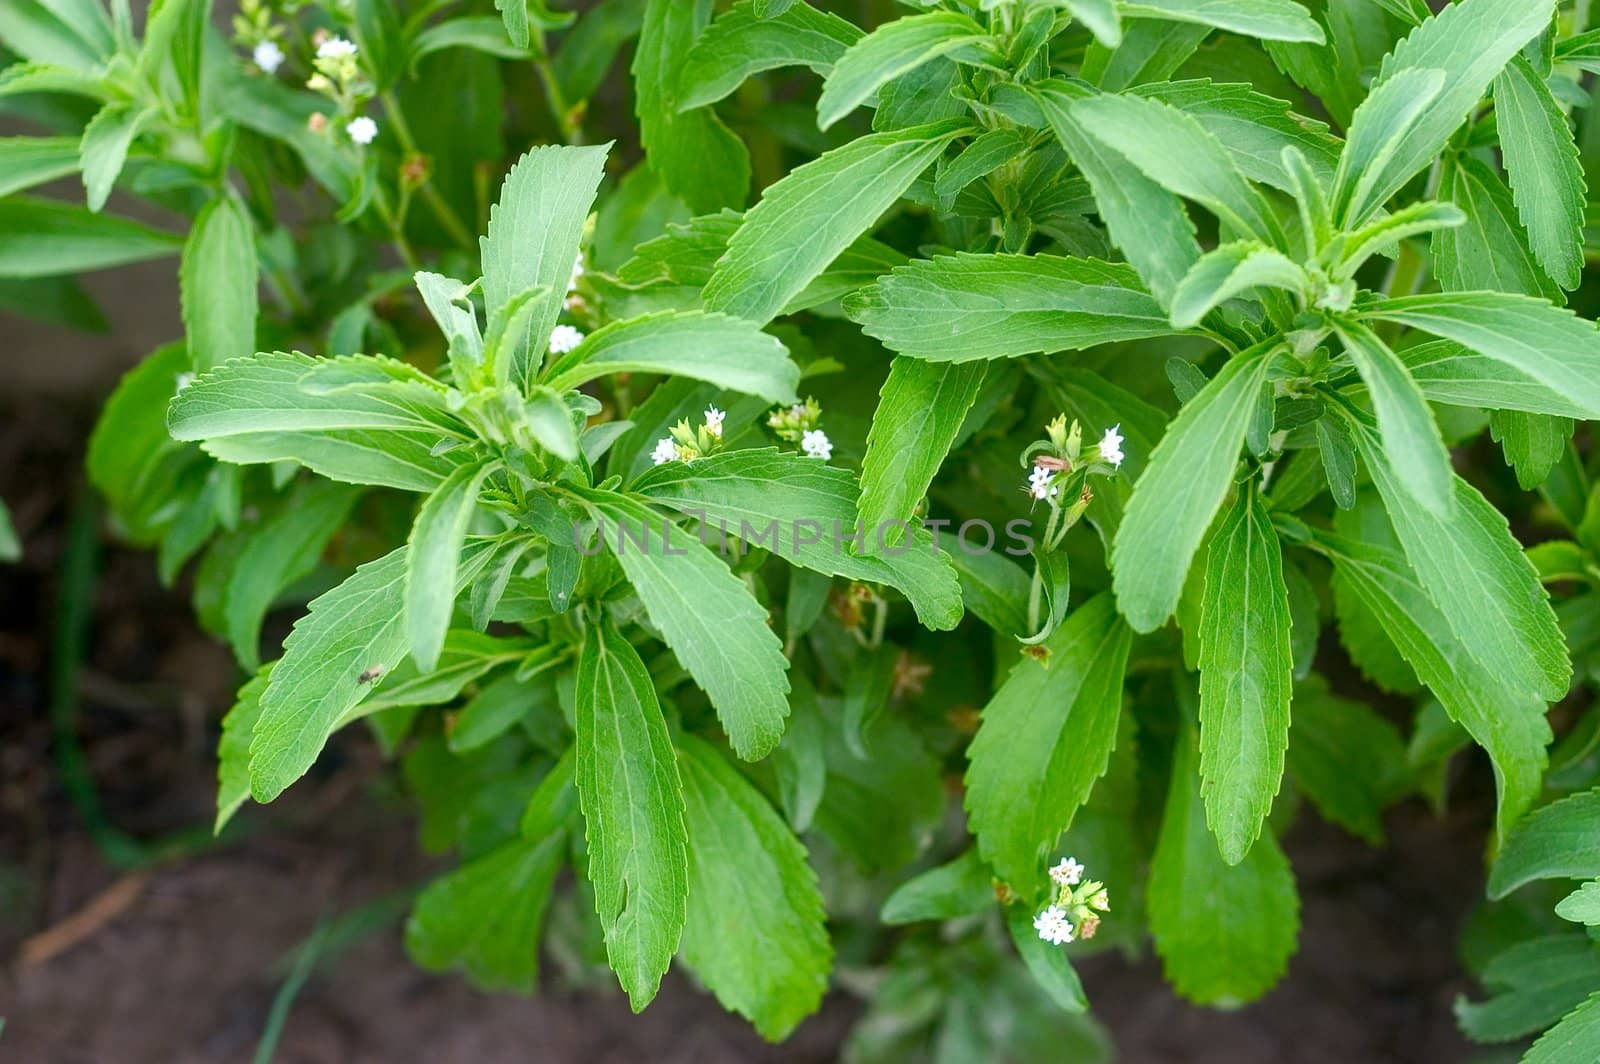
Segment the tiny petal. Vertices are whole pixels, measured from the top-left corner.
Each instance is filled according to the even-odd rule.
[[[826,460],[831,459],[832,445],[824,431],[818,429],[805,431],[802,437],[801,444],[802,449],[807,456]]]
[[[585,266],[582,252],[580,251],[577,255],[573,270],[569,280],[567,291],[569,295],[575,291],[579,280],[585,273]]]
[[[346,131],[353,142],[362,145],[368,145],[374,140],[378,132],[378,127],[374,120],[366,116],[359,116],[346,125]]]
[[[669,437],[663,437],[656,445],[651,455],[653,464],[658,466],[678,459],[679,455],[677,444]]]
[[[1089,900],[1090,907],[1103,912],[1109,912],[1109,902],[1107,890],[1101,890]]]
[[[340,59],[354,56],[358,50],[356,44],[344,38],[335,36],[327,39],[318,46],[317,54],[318,58],[327,59]]]
[[[258,68],[269,75],[275,73],[284,61],[286,57],[280,46],[273,40],[263,40],[255,46],[252,57],[255,64]]]
[[[565,354],[576,348],[586,336],[582,331],[570,325],[562,324],[554,327],[549,337],[548,350],[553,354]]]
[[[1119,433],[1120,423],[1106,431],[1099,445],[1100,458],[1114,467],[1120,467],[1125,456],[1121,446],[1125,438]]]
[[[708,434],[713,437],[720,438],[723,434],[723,429],[726,413],[713,406],[709,406],[704,413],[705,427]]]

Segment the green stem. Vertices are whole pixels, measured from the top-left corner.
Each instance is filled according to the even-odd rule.
[[[470,250],[476,247],[476,236],[438,191],[430,177],[421,182],[419,189],[425,202],[453,241]],[[398,98],[391,89],[381,94],[382,102],[406,157],[417,156],[422,154],[406,120]]]
[[[573,109],[567,100],[554,71],[554,67],[547,48],[543,30],[534,33],[532,42],[534,54],[532,60],[545,92],[547,104],[565,142],[570,145],[580,145],[584,142],[582,128],[573,115]]]

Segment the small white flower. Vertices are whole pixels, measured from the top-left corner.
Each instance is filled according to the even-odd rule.
[[[265,73],[271,75],[281,66],[286,57],[280,46],[273,40],[263,40],[254,47],[252,58],[256,66]]]
[[[346,125],[346,132],[355,143],[362,145],[368,145],[375,139],[378,129],[376,122],[368,116],[359,116]]]
[[[1088,903],[1090,907],[1102,912],[1109,912],[1109,902],[1107,890],[1103,889],[1090,898]]]
[[[1119,432],[1120,423],[1106,431],[1099,445],[1100,458],[1114,467],[1120,467],[1125,457],[1121,448],[1124,438]]]
[[[1042,500],[1057,495],[1059,489],[1049,483],[1055,475],[1054,471],[1044,466],[1035,466],[1029,476],[1028,491],[1033,498]]]
[[[1064,858],[1057,865],[1050,869],[1049,875],[1052,881],[1061,886],[1075,886],[1080,883],[1084,870],[1084,866],[1073,858]]]
[[[565,354],[576,348],[586,336],[582,331],[570,325],[562,324],[554,327],[549,338],[548,349],[553,354]]]
[[[334,36],[322,42],[318,47],[317,54],[318,58],[327,59],[340,59],[354,56],[358,50],[356,44],[342,37]]]
[[[571,294],[576,288],[579,280],[585,273],[585,268],[583,255],[581,250],[577,255],[567,290],[567,294]]]
[[[726,414],[714,406],[709,406],[704,413],[705,426],[707,434],[716,438],[721,438],[723,434],[723,427]]]
[[[1057,906],[1050,906],[1036,916],[1032,924],[1041,939],[1053,945],[1060,945],[1072,942],[1074,938],[1073,929],[1065,911]]]
[[[831,459],[832,449],[832,444],[824,431],[818,429],[805,431],[802,436],[801,445],[803,451],[808,456],[825,460]]]
[[[678,459],[679,454],[677,445],[669,435],[658,441],[651,455],[653,464],[658,466]]]

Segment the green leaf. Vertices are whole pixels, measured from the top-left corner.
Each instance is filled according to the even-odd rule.
[[[1570,796],[1538,809],[1520,822],[1505,840],[1490,873],[1487,890],[1490,899],[1500,899],[1523,885],[1540,880],[1557,879],[1580,879],[1600,877],[1600,833],[1595,830],[1600,821],[1600,790],[1591,790]]]
[[[1465,214],[1453,204],[1430,201],[1422,201],[1400,208],[1392,213],[1373,220],[1354,232],[1340,237],[1344,249],[1338,253],[1338,276],[1350,276],[1370,257],[1398,244],[1401,240],[1424,233],[1459,227],[1467,222]]]
[[[1577,288],[1583,266],[1584,216],[1587,188],[1572,130],[1544,79],[1539,77],[1525,58],[1513,58],[1496,79],[1494,93],[1496,122],[1504,160],[1519,215],[1526,228],[1533,253],[1550,276],[1565,289]]]
[[[537,841],[514,840],[433,881],[416,899],[404,933],[407,952],[419,966],[436,972],[461,967],[475,985],[487,990],[510,990],[528,994],[536,987],[539,937],[544,915],[566,848],[566,838],[559,833]]]
[[[1076,108],[1084,101],[1079,88],[1065,83],[1053,84],[1048,91],[1036,89],[1037,99],[1056,137],[1091,184],[1098,211],[1114,241],[1164,307],[1169,304],[1180,281],[1201,254],[1193,225],[1180,200],[1117,152],[1105,147],[1079,120]]]
[[[352,356],[320,360],[296,353],[275,352],[230,362],[196,379],[171,402],[167,422],[175,440],[201,440],[206,451],[227,462],[256,463],[293,459],[332,479],[391,486],[414,491],[432,491],[456,468],[477,456],[474,448],[456,447],[439,452],[437,445],[446,439],[467,443],[474,434],[447,409],[444,389],[406,364],[387,359]]]
[[[488,317],[491,321],[520,294],[534,287],[544,288],[528,318],[525,334],[514,338],[509,379],[523,389],[531,382],[563,304],[579,251],[581,233],[600,178],[609,146],[582,147],[553,145],[533,148],[521,157],[504,180],[498,201],[491,210],[486,235],[479,241],[483,267],[482,289]]]
[[[1154,18],[1210,26],[1265,40],[1302,41],[1320,44],[1325,40],[1321,26],[1302,5],[1291,0],[1140,0],[1134,2],[1125,1],[1120,5],[1125,18]]]
[[[1080,349],[1104,343],[1166,335],[1172,331],[1165,314],[1127,265],[1046,255],[963,254],[911,262],[844,300],[846,312],[869,334],[896,352],[928,361],[953,362]]]
[[[1600,418],[1600,333],[1594,324],[1545,301],[1521,295],[1496,292],[1462,292],[1378,300],[1363,309],[1366,316],[1397,322],[1456,342],[1523,375],[1572,401],[1586,419]]]
[[[1084,80],[1108,92],[1115,92],[1167,79],[1189,60],[1212,31],[1210,26],[1159,19],[1129,20],[1117,46],[1107,46],[1098,41],[1090,43],[1079,73]]]
[[[986,30],[965,14],[948,11],[935,12],[898,18],[885,23],[852,45],[835,63],[825,82],[818,106],[818,126],[825,130],[867,100],[886,83],[934,59],[987,38]]]
[[[1136,484],[1117,535],[1112,557],[1113,577],[1119,608],[1137,632],[1150,632],[1164,623],[1176,606],[1194,554],[1232,482],[1242,440],[1265,381],[1270,351],[1264,346],[1234,356],[1204,388],[1182,408],[1151,456],[1149,465]]]
[[[705,307],[766,324],[888,209],[952,139],[969,131],[964,122],[952,121],[862,136],[795,169],[767,189],[759,203],[748,211],[703,291]]]
[[[372,693],[384,673],[392,671],[406,655],[403,584],[406,568],[406,550],[402,548],[358,568],[345,582],[314,600],[284,643],[284,652],[263,695],[250,746],[249,772],[252,797],[262,803],[273,800],[312,765],[329,736],[355,706]]]
[[[13,563],[20,560],[22,553],[22,547],[8,510],[3,500],[0,500],[0,562]]]
[[[233,358],[255,353],[258,309],[258,266],[253,225],[244,207],[230,195],[215,199],[201,210],[184,248],[179,276],[184,325],[192,365],[197,372],[206,372]]]
[[[977,137],[939,172],[934,183],[934,193],[942,201],[952,201],[957,194],[973,182],[993,172],[1008,162],[1023,155],[1030,148],[1029,140],[1020,130],[1002,127],[988,131]]]
[[[78,140],[70,137],[42,137],[17,136],[0,138],[0,196],[6,196],[72,173],[79,168]]]
[[[187,350],[181,342],[159,347],[126,373],[104,405],[89,441],[86,464],[91,484],[106,497],[128,536],[139,543],[154,542],[158,528],[167,525],[160,512],[168,501],[175,473],[193,461],[205,461],[193,448],[174,441],[167,432],[165,405],[176,392],[180,374],[188,370]]]
[[[890,547],[903,541],[903,535],[895,523],[910,521],[952,446],[981,388],[987,367],[975,362],[960,364],[935,363],[908,357],[896,357],[891,363],[872,421],[862,465],[859,516],[869,529],[892,528],[884,538]],[[875,536],[866,549],[877,551]]]
[[[358,495],[345,486],[312,480],[295,488],[282,507],[265,520],[249,536],[231,568],[223,601],[226,634],[239,661],[248,670],[254,671],[259,665],[260,628],[265,614],[283,590],[312,571],[330,539],[344,523]]]
[[[1376,484],[1407,560],[1468,651],[1510,686],[1554,702],[1567,694],[1572,666],[1552,608],[1532,566],[1508,528],[1506,518],[1461,477],[1452,475],[1454,504],[1452,516],[1444,520],[1418,511],[1380,451],[1372,428],[1352,420],[1356,444]]]
[[[1299,926],[1299,905],[1293,873],[1273,834],[1265,833],[1238,864],[1226,864],[1206,826],[1192,728],[1180,730],[1161,826],[1149,872],[1148,917],[1150,929],[1167,978],[1179,995],[1201,1004],[1244,1003],[1260,997],[1282,977],[1295,947]]]
[[[1116,0],[1071,0],[1068,4],[1071,14],[1087,28],[1100,44],[1107,48],[1115,48],[1121,42],[1122,28]]]
[[[1545,705],[1533,694],[1508,687],[1502,674],[1486,668],[1453,631],[1451,621],[1429,597],[1402,556],[1390,548],[1337,537],[1319,536],[1316,544],[1328,554],[1344,587],[1377,621],[1416,675],[1438,698],[1451,718],[1463,726],[1488,753],[1493,763],[1499,792],[1497,834],[1501,839],[1539,795],[1550,735]]]
[[[1200,655],[1200,769],[1207,821],[1227,865],[1238,865],[1257,839],[1280,786],[1289,731],[1293,657],[1290,646],[1290,613],[1278,539],[1260,492],[1247,485],[1210,541],[1205,582]]]
[[[747,760],[760,760],[779,743],[787,714],[787,659],[762,607],[729,568],[688,533],[631,498],[611,493],[587,492],[583,497],[599,520],[605,546],[613,552],[665,642],[710,698],[737,754]]]
[[[774,769],[780,801],[790,824],[796,832],[804,832],[810,827],[826,789],[826,766],[824,726],[815,690],[802,671],[791,673],[791,717],[782,742],[774,755]],[[797,605],[791,580],[791,592],[786,604],[787,618],[794,618]],[[820,580],[821,591],[826,594],[828,582]],[[795,638],[794,628],[790,627],[790,638]]]
[[[1225,302],[1262,287],[1284,289],[1302,297],[1311,290],[1311,283],[1303,268],[1276,250],[1252,241],[1224,245],[1202,256],[1188,271],[1172,296],[1171,323],[1174,329],[1182,330],[1196,327],[1206,315]]]
[[[1511,365],[1484,356],[1450,341],[1438,340],[1415,345],[1399,353],[1412,377],[1426,398],[1433,402],[1494,410],[1510,410],[1569,418],[1587,419],[1586,408]]]
[[[1430,109],[1445,88],[1447,77],[1445,70],[1430,68],[1403,69],[1374,88],[1355,111],[1345,149],[1341,155],[1332,193],[1334,220],[1348,228],[1363,221],[1385,201],[1379,197],[1386,170],[1405,146],[1406,139],[1433,115]]]
[[[939,533],[940,544],[956,567],[966,608],[996,632],[1021,638],[1027,635],[1027,605],[1030,589],[1030,576],[1020,565],[996,551],[971,554],[961,549],[958,538],[948,533]]]
[[[1499,175],[1488,164],[1467,154],[1448,157],[1441,170],[1440,194],[1455,203],[1466,216],[1466,224],[1437,232],[1433,239],[1436,274],[1446,291],[1494,290],[1539,295],[1553,301],[1563,299],[1561,290],[1535,261],[1517,214],[1511,193]]]
[[[1539,1038],[1523,1057],[1522,1064],[1573,1064],[1594,1059],[1600,1052],[1600,991],[1590,997]]]
[[[510,39],[502,20],[489,16],[469,16],[450,19],[424,29],[413,38],[409,46],[408,63],[415,64],[429,54],[453,48],[465,48],[504,59],[527,60],[532,56],[525,45],[519,46]]]
[[[1438,517],[1448,519],[1453,512],[1453,475],[1449,454],[1423,395],[1400,358],[1368,327],[1351,321],[1334,324],[1344,348],[1365,383],[1375,409],[1387,461],[1393,477],[1410,497]]]
[[[883,903],[880,918],[885,925],[901,925],[927,920],[948,920],[982,912],[994,905],[996,899],[992,876],[975,847],[949,862],[918,874],[895,889]]]
[[[1044,862],[1107,767],[1121,710],[1123,674],[1133,635],[1116,614],[1112,596],[1102,593],[1080,607],[1043,643],[1044,656],[1022,655],[983,711],[981,725],[968,750],[965,804],[980,852],[999,877],[1024,896],[1031,896],[1039,882]]]
[[[883,528],[865,527],[861,541],[873,545],[874,555],[849,552],[848,540],[860,530],[855,501],[859,490],[850,473],[801,454],[763,449],[724,452],[687,463],[669,462],[648,471],[632,485],[633,491],[708,523],[701,542],[712,543],[732,535],[765,548],[796,564],[832,575],[886,584],[906,594],[924,625],[945,630],[955,627],[963,614],[956,574],[948,557],[937,550],[931,535],[916,522],[910,529],[909,541],[894,549],[883,543]]]
[[[224,717],[218,748],[218,791],[213,834],[219,834],[236,813],[251,796],[251,789],[248,762],[253,733],[261,712],[261,699],[268,686],[272,664],[258,672],[238,690],[235,703]]]
[[[1295,687],[1292,724],[1285,767],[1296,789],[1308,798],[1323,817],[1376,846],[1383,842],[1382,812],[1408,789],[1406,747],[1398,729],[1370,706],[1334,696],[1320,677],[1313,676]]]
[[[669,191],[689,205],[695,214],[744,205],[750,179],[750,159],[744,144],[708,107],[679,113],[680,72],[711,12],[711,0],[648,0],[631,70],[640,135],[649,166],[658,174]]]
[[[1419,88],[1417,70],[1443,71],[1444,83],[1428,105],[1409,122],[1373,165],[1363,171],[1352,166],[1343,170],[1349,181],[1360,181],[1363,190],[1359,203],[1344,197],[1335,197],[1348,208],[1335,214],[1340,224],[1357,224],[1390,199],[1411,177],[1440,157],[1451,135],[1456,131],[1509,60],[1551,23],[1552,5],[1524,0],[1459,0],[1415,29],[1385,58],[1368,97],[1382,93],[1389,102],[1366,117],[1385,131],[1395,129],[1393,116]],[[1365,132],[1352,122],[1348,143],[1384,143],[1389,137]],[[1406,91],[1385,86],[1404,78]]]
[[[437,664],[451,617],[458,584],[459,561],[468,526],[487,476],[499,466],[498,460],[487,459],[459,467],[421,504],[408,541],[404,594],[407,637],[412,657],[423,671],[431,671]]]
[[[1249,84],[1216,83],[1205,78],[1140,85],[1130,94],[1155,99],[1188,113],[1222,144],[1244,177],[1295,195],[1298,187],[1284,154],[1290,147],[1300,154],[1302,163],[1322,183],[1332,178],[1343,142],[1330,134],[1325,124],[1293,112],[1285,101],[1254,91]]]
[[[133,139],[151,116],[150,110],[130,104],[114,103],[103,107],[85,128],[80,146],[80,162],[89,210],[96,212],[102,209],[118,176],[122,170]]]
[[[1009,934],[1026,968],[1040,987],[1057,1007],[1072,1015],[1087,1012],[1088,1002],[1080,980],[1065,950],[1042,940],[1032,925],[1033,914],[1025,906],[1013,905],[1006,909],[1006,921]]]
[[[1283,234],[1270,205],[1244,178],[1220,141],[1189,114],[1155,100],[1129,96],[1102,95],[1073,104],[1071,115],[1089,134],[1125,158],[1150,179],[1172,193],[1199,202],[1241,236],[1251,236],[1269,245],[1284,246]],[[1173,159],[1183,159],[1183,166],[1173,166]]]
[[[651,678],[638,653],[603,615],[586,632],[578,668],[574,715],[576,736],[576,784],[586,826],[588,869],[609,960],[636,1013],[652,999],[684,932],[689,889],[684,786]]]
[[[0,201],[0,277],[19,278],[39,277],[99,270],[177,253],[183,245],[182,238],[120,217],[92,213],[86,209],[57,202],[14,195]]]
[[[678,76],[678,106],[680,111],[707,106],[730,95],[746,80],[759,72],[800,64],[825,75],[850,46],[863,37],[862,31],[846,20],[805,3],[795,3],[780,14],[762,17],[749,0],[742,0],[710,24],[695,43]]]
[[[689,909],[683,933],[683,960],[724,1006],[747,1017],[767,1040],[780,1041],[820,1005],[833,961],[822,897],[804,847],[764,797],[715,748],[687,733],[680,738],[679,769],[682,774],[689,842]]]
[[[688,311],[652,314],[607,324],[548,367],[546,382],[553,390],[570,390],[590,380],[609,374],[637,372],[682,375],[777,402],[794,402],[801,373],[781,342],[750,321],[724,314]]]
[[[1586,883],[1563,899],[1556,907],[1555,911],[1562,919],[1591,926],[1600,925],[1600,879]]]
[[[1476,1004],[1458,996],[1453,1009],[1462,1032],[1475,1042],[1503,1042],[1524,1038],[1548,1027],[1600,989],[1600,955],[1586,934],[1569,933],[1543,936],[1520,942],[1494,956],[1484,968],[1480,980],[1495,994],[1487,1001]]]
[[[1503,410],[1492,410],[1490,414],[1491,437],[1501,444],[1507,461],[1515,467],[1519,486],[1524,490],[1532,490],[1540,486],[1567,454],[1576,426],[1571,419]]]

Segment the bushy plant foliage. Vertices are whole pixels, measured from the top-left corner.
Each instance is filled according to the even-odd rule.
[[[156,548],[167,579],[193,560],[195,609],[250,673],[221,735],[218,826],[304,777],[336,731],[362,725],[391,753],[421,813],[421,845],[460,860],[418,896],[406,935],[415,960],[495,988],[531,990],[542,945],[572,975],[605,965],[640,1010],[675,959],[726,1006],[781,1040],[837,985],[870,992],[849,1051],[858,1059],[1061,1059],[1105,1052],[1071,957],[1151,944],[1177,992],[1201,1004],[1252,1001],[1282,978],[1298,938],[1296,878],[1278,840],[1305,806],[1377,846],[1386,807],[1418,792],[1443,804],[1451,759],[1481,747],[1498,789],[1486,907],[1471,932],[1489,999],[1457,1006],[1462,1029],[1485,1042],[1537,1038],[1527,1061],[1600,1060],[1600,764],[1587,692],[1600,644],[1600,522],[1586,422],[1600,417],[1600,331],[1564,304],[1589,302],[1590,76],[1600,53],[1587,2],[1368,0],[911,0],[901,5],[790,0],[602,0],[575,16],[533,0],[472,4],[246,0],[226,36],[206,0],[157,0],[137,31],[125,0],[12,0],[0,8],[0,104],[54,132],[0,140],[0,296],[30,312],[93,322],[73,273],[178,254],[185,339],[151,354],[107,403],[89,465],[126,535]],[[267,610],[309,601],[275,660],[261,661]],[[86,205],[29,196],[31,186],[80,172]],[[134,222],[113,190],[155,206]]]

